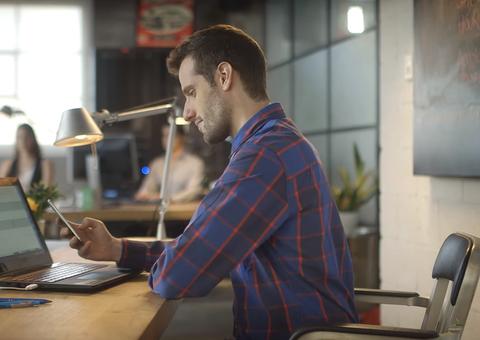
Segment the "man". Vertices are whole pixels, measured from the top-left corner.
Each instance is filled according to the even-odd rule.
[[[81,256],[96,260],[116,260],[119,266],[141,268],[150,271],[149,283],[153,291],[166,298],[179,298],[205,295],[223,278],[230,273],[235,293],[234,310],[234,334],[237,339],[286,339],[299,327],[342,322],[355,322],[357,318],[353,300],[353,275],[350,255],[345,235],[320,162],[314,149],[286,116],[278,103],[271,104],[266,93],[266,71],[264,55],[256,42],[242,31],[230,26],[218,25],[195,33],[187,40],[171,52],[167,62],[170,72],[178,76],[185,97],[184,118],[196,124],[208,143],[220,142],[229,136],[233,137],[229,164],[211,192],[204,198],[183,234],[170,244],[154,243],[150,245],[112,238],[100,221],[86,218],[78,229],[86,241],[82,244],[74,237],[70,245],[77,249]]]
[[[169,189],[168,196],[171,202],[185,202],[192,201],[199,197],[202,191],[202,183],[204,176],[204,165],[201,159],[188,151],[186,147],[186,137],[185,130],[180,125],[175,135],[172,150],[170,168]],[[159,156],[150,163],[150,173],[144,178],[140,187],[135,195],[135,200],[145,201],[158,200],[160,196],[160,188],[165,160],[165,156]],[[161,130],[162,132],[162,146],[166,150],[168,142],[169,125],[164,125]]]

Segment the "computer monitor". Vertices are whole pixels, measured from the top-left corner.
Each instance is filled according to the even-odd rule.
[[[137,149],[134,135],[128,134],[122,134],[120,135],[106,135],[103,140],[97,143],[98,162],[99,162],[98,170],[102,195],[103,200],[114,200],[132,197],[138,185],[139,179],[139,172]],[[78,181],[84,181],[88,180],[87,157],[92,154],[90,146],[73,148],[72,163],[72,170],[73,180]]]
[[[88,144],[87,146],[83,146],[75,147],[69,149],[69,160],[68,165],[70,170],[67,172],[71,174],[69,179],[71,182],[75,182],[79,181],[82,182],[87,180],[86,156],[91,155],[91,148]]]

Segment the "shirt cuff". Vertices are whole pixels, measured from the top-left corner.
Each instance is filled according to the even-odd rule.
[[[125,240],[127,239],[122,239],[122,252],[121,256],[120,261],[117,262],[117,266],[123,268],[139,269],[144,270],[146,265],[146,257],[148,246],[143,243],[131,241]]]

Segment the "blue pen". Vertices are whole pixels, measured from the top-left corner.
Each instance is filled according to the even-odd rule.
[[[26,298],[0,298],[0,309],[7,308],[15,308],[32,307],[52,302],[51,301],[51,300],[44,299]]]

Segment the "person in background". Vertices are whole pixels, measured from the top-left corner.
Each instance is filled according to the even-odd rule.
[[[41,182],[47,186],[53,184],[54,172],[53,163],[49,160],[43,159],[40,147],[36,139],[35,133],[32,127],[27,124],[23,124],[17,127],[15,149],[15,154],[13,159],[6,160],[0,164],[0,177],[18,177],[23,189],[26,193],[30,189],[32,185]]]
[[[348,244],[331,191],[317,152],[284,112],[280,103],[271,103],[266,90],[266,64],[264,55],[257,42],[241,30],[227,25],[216,25],[193,34],[171,52],[167,61],[170,73],[178,76],[186,100],[183,115],[186,120],[196,124],[207,143],[218,143],[232,136],[232,149],[229,163],[211,191],[204,198],[183,233],[171,243],[158,241],[146,243],[112,237],[101,221],[85,217],[81,225],[74,225],[83,241],[72,238],[69,245],[78,250],[79,255],[92,260],[115,260],[120,267],[143,269],[150,272],[148,282],[153,292],[170,299],[205,296],[229,273],[234,289],[234,335],[237,340],[252,339],[287,340],[294,331],[302,327],[358,321],[354,300],[352,261]],[[68,230],[62,227],[62,235],[68,235]]]
[[[201,159],[187,151],[185,146],[186,142],[185,130],[179,126],[176,131],[172,153],[169,176],[169,182],[168,187],[169,191],[168,196],[171,201],[176,202],[184,202],[191,201],[199,197],[202,191],[202,183],[204,176],[204,165]],[[154,159],[150,164],[150,173],[144,178],[140,187],[135,196],[136,200],[146,201],[151,200],[158,200],[160,193],[160,186],[162,178],[165,159],[163,156]],[[162,126],[162,146],[166,150],[168,139],[169,125]]]

